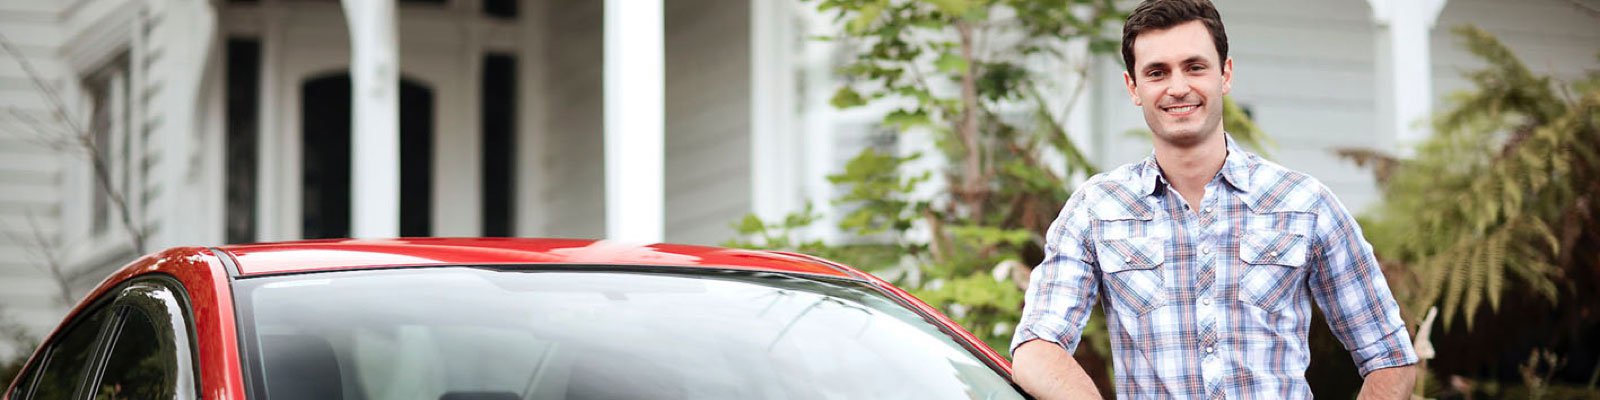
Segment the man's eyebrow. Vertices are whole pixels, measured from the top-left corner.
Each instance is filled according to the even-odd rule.
[[[1165,69],[1169,68],[1167,63],[1158,61],[1145,64],[1140,69],[1141,72],[1147,72],[1153,70],[1161,69]]]
[[[1202,56],[1196,55],[1190,57],[1183,60],[1182,64],[1194,64],[1198,63],[1203,64],[1209,64],[1209,60]]]

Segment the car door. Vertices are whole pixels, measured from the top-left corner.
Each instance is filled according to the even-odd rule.
[[[103,297],[115,296],[77,319],[52,340],[47,355],[39,362],[37,375],[31,365],[11,395],[10,399],[194,399],[198,390],[196,359],[189,305],[178,282],[164,276],[156,275],[133,280]]]

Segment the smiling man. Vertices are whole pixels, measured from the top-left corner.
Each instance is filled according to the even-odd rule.
[[[1125,23],[1122,46],[1127,90],[1153,134],[1154,153],[1145,159],[1090,178],[1070,199],[1048,233],[1045,259],[1033,272],[1023,316],[1012,343],[1015,381],[1040,399],[1100,397],[1090,379],[1072,357],[1093,305],[1102,295],[1113,351],[1116,395],[1121,398],[1244,398],[1295,399],[1312,397],[1304,373],[1310,362],[1307,334],[1315,301],[1365,378],[1361,399],[1408,399],[1415,375],[1416,356],[1391,291],[1357,223],[1329,189],[1314,179],[1241,150],[1222,127],[1223,98],[1230,90],[1234,71],[1220,14],[1208,0],[1146,0],[1136,7]]]

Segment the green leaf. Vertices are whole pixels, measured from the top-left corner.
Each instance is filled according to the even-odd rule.
[[[883,122],[885,125],[894,127],[898,130],[904,131],[910,128],[927,125],[931,123],[929,116],[921,110],[907,110],[901,109],[892,112],[884,117]]]
[[[961,74],[966,72],[969,65],[968,60],[955,53],[945,52],[934,62],[935,66],[938,71],[949,74]]]
[[[852,88],[848,86],[844,86],[837,90],[830,100],[830,104],[836,108],[841,109],[846,109],[860,106],[866,103],[865,99],[856,91]]]
[[[764,222],[759,217],[754,214],[746,214],[735,226],[735,230],[741,235],[747,235],[764,233],[766,226]]]
[[[857,11],[857,15],[846,24],[846,32],[855,35],[859,35],[865,33],[869,27],[871,27],[882,14],[886,7],[884,3],[870,3],[861,6]]]
[[[975,4],[970,0],[925,0],[929,3],[932,3],[940,12],[952,16],[964,16],[970,11]]]

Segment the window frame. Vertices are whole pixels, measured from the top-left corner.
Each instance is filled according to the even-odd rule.
[[[82,194],[89,197],[84,212],[86,236],[96,242],[112,242],[128,235],[121,226],[124,222],[110,197],[121,196],[126,204],[129,220],[140,221],[144,216],[140,193],[145,178],[138,165],[144,158],[145,147],[140,133],[136,131],[138,110],[135,95],[135,82],[134,49],[121,46],[94,67],[80,74],[81,106],[85,113],[84,125],[92,139],[93,157],[99,157],[104,164],[108,187],[101,186],[92,166],[87,169]]]
[[[142,313],[160,332],[156,333],[163,338],[171,337],[173,352],[188,353],[187,357],[179,356],[176,375],[180,376],[175,383],[180,389],[186,381],[181,376],[188,375],[187,399],[198,399],[202,392],[198,366],[199,362],[196,332],[193,322],[191,305],[181,284],[174,278],[165,275],[153,274],[131,280],[119,286],[115,300],[112,305],[114,309],[114,332],[108,331],[103,333],[101,351],[93,370],[94,376],[85,381],[79,393],[91,396],[99,386],[112,355],[116,349],[116,340],[110,340],[127,326],[127,319],[133,312]],[[129,297],[130,293],[141,288],[167,294],[171,302],[139,297]],[[168,315],[179,320],[157,318],[161,315]],[[176,330],[180,327],[185,331],[181,334]]]

